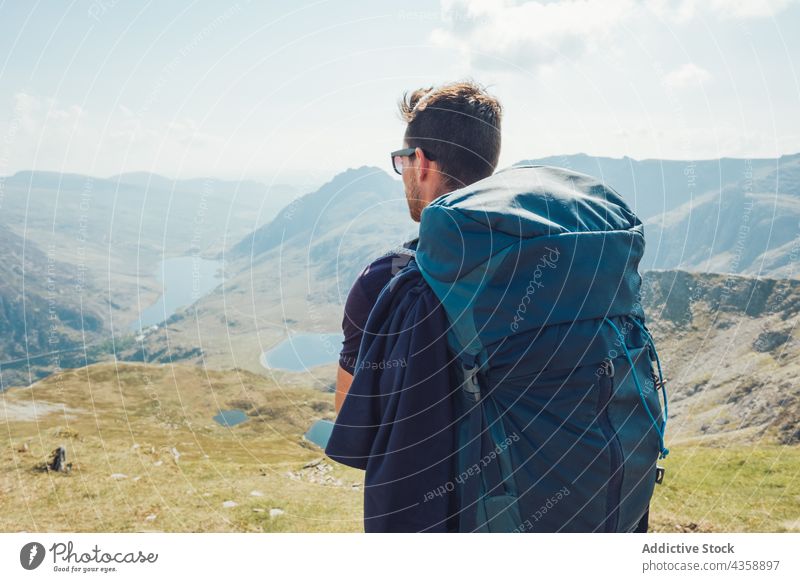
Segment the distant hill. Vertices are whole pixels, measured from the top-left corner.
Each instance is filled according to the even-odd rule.
[[[22,234],[40,244],[53,242],[73,247],[80,236],[90,248],[100,247],[107,254],[109,245],[122,252],[129,248],[142,261],[152,261],[152,254],[172,256],[186,254],[192,250],[212,255],[271,219],[298,194],[292,187],[280,184],[271,186],[251,181],[228,181],[210,178],[174,180],[150,173],[129,173],[106,179],[82,175],[24,171],[3,179],[3,212],[0,223]]]
[[[343,303],[357,274],[377,256],[416,235],[417,227],[410,219],[401,182],[378,168],[365,166],[340,173],[315,191],[297,199],[281,211],[273,221],[245,237],[223,255],[227,277],[219,288],[170,320],[166,328],[148,337],[139,350],[124,356],[149,361],[189,360],[220,368],[239,366],[255,372],[264,372],[259,363],[260,353],[286,337],[288,330],[330,332],[340,329]],[[195,346],[203,346],[202,355],[192,351]]]
[[[363,239],[363,246],[368,247],[379,226],[400,224],[411,226],[403,190],[402,183],[379,168],[364,166],[339,173],[317,190],[299,198],[279,212],[275,219],[247,236],[233,246],[228,256],[233,259],[260,255],[283,245],[287,247],[301,246],[309,250],[329,243],[333,234],[340,243],[345,235],[351,240],[346,241],[348,250]]]
[[[800,197],[800,154],[788,155],[772,159],[747,159],[725,158],[710,160],[661,160],[657,159],[637,160],[628,157],[613,158],[574,154],[526,160],[518,163],[530,163],[562,167],[597,177],[621,194],[643,221],[674,209],[702,195],[713,192],[718,193],[730,186],[739,186],[744,182],[753,181],[752,191],[765,193],[776,192],[791,192]]]
[[[727,186],[720,192],[710,192],[663,215],[651,219],[645,223],[646,253],[641,265],[642,269],[685,269],[694,271],[747,274],[756,276],[800,278],[800,190],[787,190],[795,185],[787,181],[786,189],[778,192],[744,190],[742,185]]]
[[[31,241],[26,241],[0,224],[0,341],[0,391],[9,386],[25,384],[51,372],[59,361],[74,363],[82,346],[91,349],[91,345],[98,341],[107,325],[104,314],[107,309],[103,294],[93,287],[91,281],[84,281],[82,291],[78,290],[78,282],[71,267],[54,259]]]
[[[74,365],[94,361],[94,356],[125,348],[128,324],[137,318],[139,310],[155,302],[162,290],[154,274],[161,258],[191,254],[211,257],[272,217],[296,195],[292,187],[210,179],[172,180],[149,173],[126,174],[108,179],[75,174],[27,171],[0,178],[0,247],[4,259],[0,269],[0,330],[0,369],[3,386],[15,385],[54,371],[54,361],[42,355],[61,350],[62,365]]]

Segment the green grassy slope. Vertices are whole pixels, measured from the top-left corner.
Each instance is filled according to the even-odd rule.
[[[51,377],[26,389],[15,389],[2,395],[0,417],[4,441],[0,452],[0,531],[201,531],[361,531],[362,472],[325,461],[312,464],[324,456],[319,448],[301,438],[313,419],[332,417],[332,395],[308,388],[287,387],[244,371],[214,372],[197,367],[100,364]],[[56,446],[65,446],[72,471],[66,474],[34,470]],[[240,426],[224,427],[211,420],[219,409],[245,409],[251,418]]]
[[[190,366],[162,366],[127,364],[100,364],[51,377],[27,389],[14,389],[1,396],[0,409],[3,443],[0,449],[0,531],[182,531],[187,532],[362,531],[363,473],[326,460],[320,448],[301,439],[304,431],[316,418],[332,418],[332,395],[277,378],[273,381],[241,370],[218,372]],[[800,531],[800,446],[781,446],[764,442],[756,445],[701,446],[688,444],[672,446],[670,455],[661,463],[668,469],[664,483],[656,487],[651,514],[651,531],[673,532],[680,531]],[[66,446],[71,473],[40,472],[35,469],[56,446]],[[238,408],[248,412],[249,421],[234,427],[224,427],[211,420],[219,409]]]

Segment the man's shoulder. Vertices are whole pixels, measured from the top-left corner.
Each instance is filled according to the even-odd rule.
[[[382,282],[380,288],[384,284],[401,270],[407,266],[411,260],[415,258],[416,254],[416,248],[417,238],[400,246],[395,247],[389,250],[374,260],[363,270],[358,279],[361,284],[378,283]]]
[[[391,261],[399,259],[405,259],[406,264],[416,256],[416,250],[418,241],[418,237],[403,244],[390,249],[376,259],[373,263]]]
[[[369,316],[377,302],[382,290],[389,284],[395,280],[395,275],[408,265],[415,256],[416,239],[381,255],[370,263],[361,273],[354,283],[349,293],[344,307],[343,330],[345,337],[342,354],[340,362],[343,368],[352,372],[349,362],[357,357],[363,331],[366,327]]]

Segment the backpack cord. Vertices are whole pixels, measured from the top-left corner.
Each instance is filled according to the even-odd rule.
[[[655,345],[649,330],[634,317],[633,321],[646,336],[651,347],[652,347],[656,362],[659,375],[659,382],[664,394],[664,431],[668,417],[668,403],[666,387],[663,377],[660,361]]]
[[[659,458],[663,459],[668,455],[669,451],[664,445],[664,431],[666,427],[666,416],[662,428],[656,421],[645,399],[638,377],[636,370],[623,336],[615,324],[606,317],[603,320],[610,325],[614,330],[621,344],[630,365],[636,387],[643,405],[659,437],[659,444],[660,454]],[[640,326],[648,339],[648,343],[652,346],[658,361],[658,356],[649,333]],[[661,376],[660,362],[658,365],[659,371],[659,375]],[[665,412],[666,410],[666,391],[665,393]],[[634,322],[638,325],[634,318]]]

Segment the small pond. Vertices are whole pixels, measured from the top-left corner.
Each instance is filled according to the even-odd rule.
[[[247,414],[244,411],[236,409],[229,410],[220,410],[218,414],[212,419],[222,426],[234,426],[244,422],[249,418]]]
[[[304,436],[306,439],[316,444],[322,448],[325,448],[331,435],[333,429],[334,423],[328,420],[316,420],[309,429]]]

